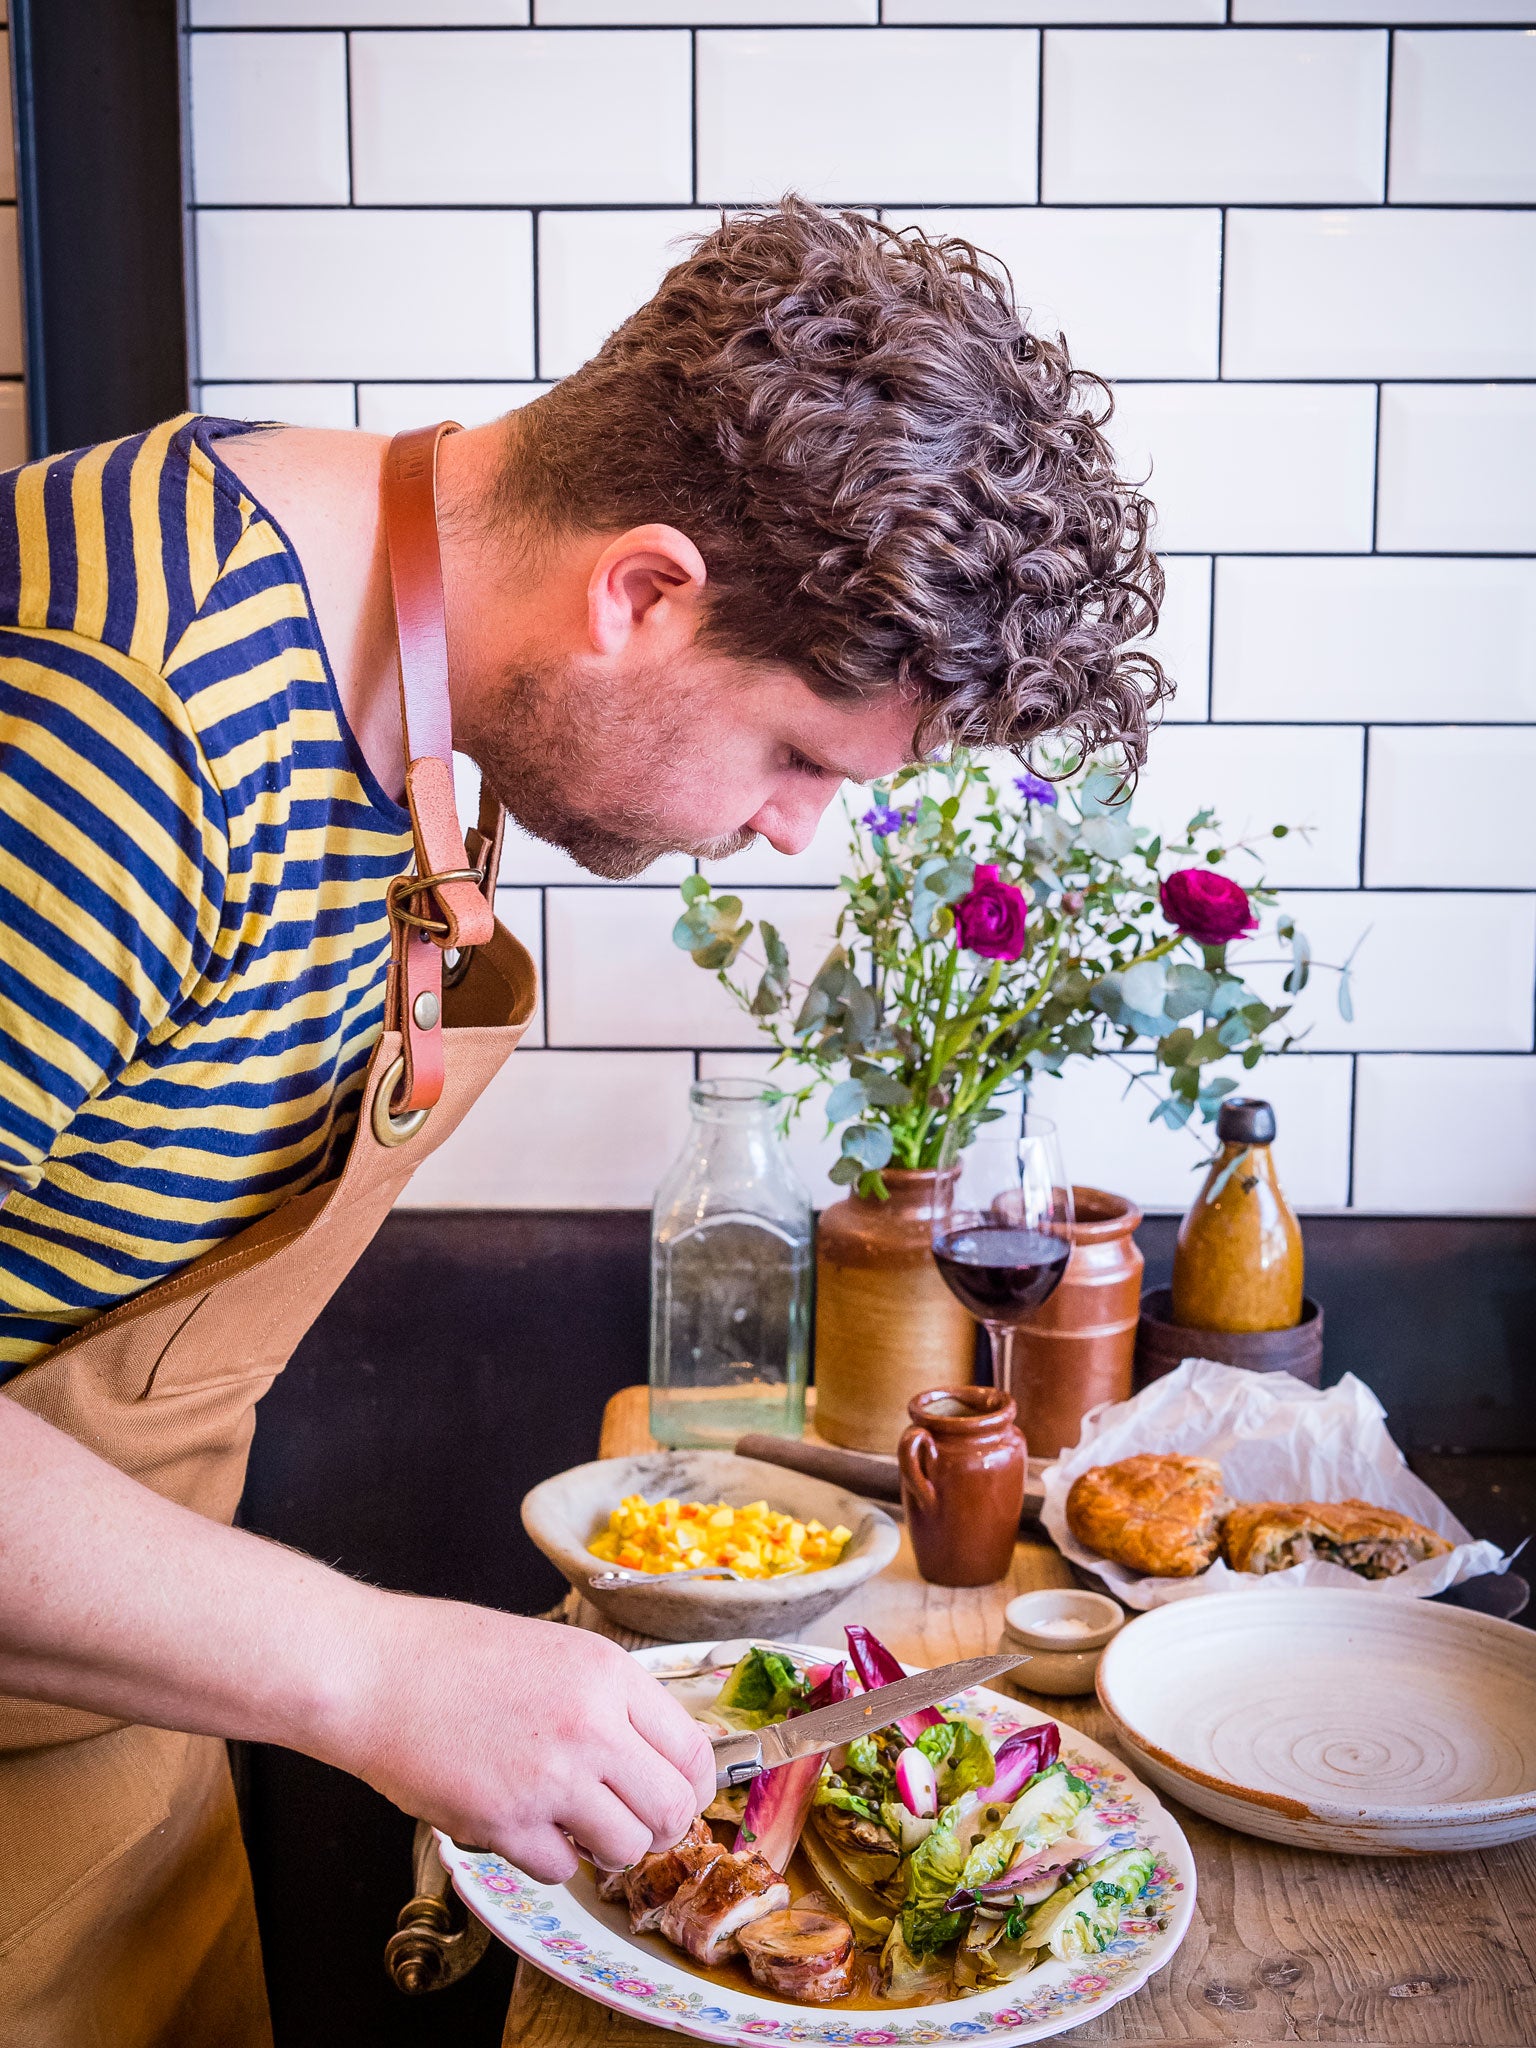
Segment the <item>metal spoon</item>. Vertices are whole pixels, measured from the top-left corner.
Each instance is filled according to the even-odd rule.
[[[621,1568],[607,1570],[591,1577],[588,1582],[590,1589],[601,1592],[622,1590],[634,1586],[665,1586],[701,1579],[724,1579],[742,1581],[746,1576],[734,1568],[717,1564],[691,1568],[669,1573],[648,1573]]]

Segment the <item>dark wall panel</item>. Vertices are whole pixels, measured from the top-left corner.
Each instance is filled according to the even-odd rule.
[[[10,18],[16,91],[16,128],[32,453],[39,455],[139,431],[184,409],[188,399],[188,366],[177,0],[11,0]]]

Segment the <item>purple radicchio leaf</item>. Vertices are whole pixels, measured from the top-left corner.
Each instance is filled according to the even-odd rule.
[[[873,1691],[904,1678],[907,1674],[892,1652],[862,1624],[849,1624],[844,1627],[850,1657],[864,1690]],[[905,1716],[895,1723],[908,1744],[915,1744],[918,1736],[925,1727],[941,1724],[946,1717],[934,1707]]]
[[[1060,1744],[1059,1730],[1054,1722],[1046,1722],[1016,1732],[1007,1738],[994,1754],[994,1777],[991,1785],[985,1789],[988,1803],[997,1803],[1016,1799],[1030,1780],[1057,1760]]]
[[[754,1849],[782,1874],[788,1865],[809,1815],[825,1759],[820,1754],[801,1758],[759,1775],[752,1783],[733,1849]],[[812,1667],[808,1675],[813,1689],[787,1718],[839,1703],[850,1695],[852,1689],[845,1664],[840,1660],[833,1665]]]

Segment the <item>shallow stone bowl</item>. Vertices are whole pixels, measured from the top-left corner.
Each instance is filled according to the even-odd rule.
[[[1179,1600],[1132,1619],[1108,1644],[1098,1667],[1097,1689],[1135,1769],[1166,1793],[1229,1827],[1271,1840],[1337,1853],[1401,1854],[1482,1849],[1536,1833],[1536,1632],[1466,1609],[1385,1592],[1368,1600],[1347,1589],[1298,1588],[1261,1600],[1242,1593]]]
[[[675,1642],[750,1636],[784,1638],[830,1610],[895,1559],[900,1533],[891,1517],[864,1500],[817,1478],[725,1452],[677,1450],[595,1461],[558,1474],[532,1489],[522,1502],[522,1521],[531,1540],[604,1617],[635,1633]],[[760,1499],[804,1522],[816,1518],[829,1528],[844,1525],[854,1532],[838,1563],[822,1570],[762,1580],[693,1580],[671,1585],[666,1575],[649,1576],[639,1584],[599,1591],[589,1581],[608,1567],[587,1549],[621,1499],[635,1493],[650,1501],[670,1498],[744,1506]]]

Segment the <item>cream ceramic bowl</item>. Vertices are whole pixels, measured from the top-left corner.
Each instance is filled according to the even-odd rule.
[[[1390,1594],[1367,1600],[1346,1589],[1308,1588],[1258,1600],[1241,1593],[1175,1601],[1132,1620],[1110,1643],[1100,1662],[1096,1689],[1138,1773],[1196,1810],[1239,1831],[1277,1841],[1341,1853],[1390,1854],[1481,1849],[1536,1833],[1536,1632],[1468,1610]]]
[[[561,1473],[533,1488],[522,1501],[522,1520],[532,1541],[606,1618],[633,1632],[676,1643],[711,1637],[771,1636],[780,1638],[820,1617],[893,1560],[901,1542],[895,1522],[877,1507],[822,1480],[729,1453],[681,1450],[593,1462]],[[819,1519],[826,1527],[846,1526],[854,1533],[837,1564],[823,1570],[763,1580],[694,1579],[674,1584],[661,1573],[620,1589],[593,1590],[590,1579],[609,1568],[587,1548],[622,1499],[633,1493],[649,1501],[671,1498],[743,1506],[760,1499],[800,1520]]]
[[[1029,1662],[1015,1668],[1005,1681],[1009,1688],[1053,1696],[1085,1695],[1094,1692],[1097,1669],[1104,1647],[1125,1622],[1125,1611],[1110,1597],[1084,1590],[1049,1589],[1018,1595],[1006,1606],[1000,1650],[1016,1649],[1028,1653]],[[1063,1622],[1079,1623],[1082,1632],[1069,1637],[1053,1632]]]

